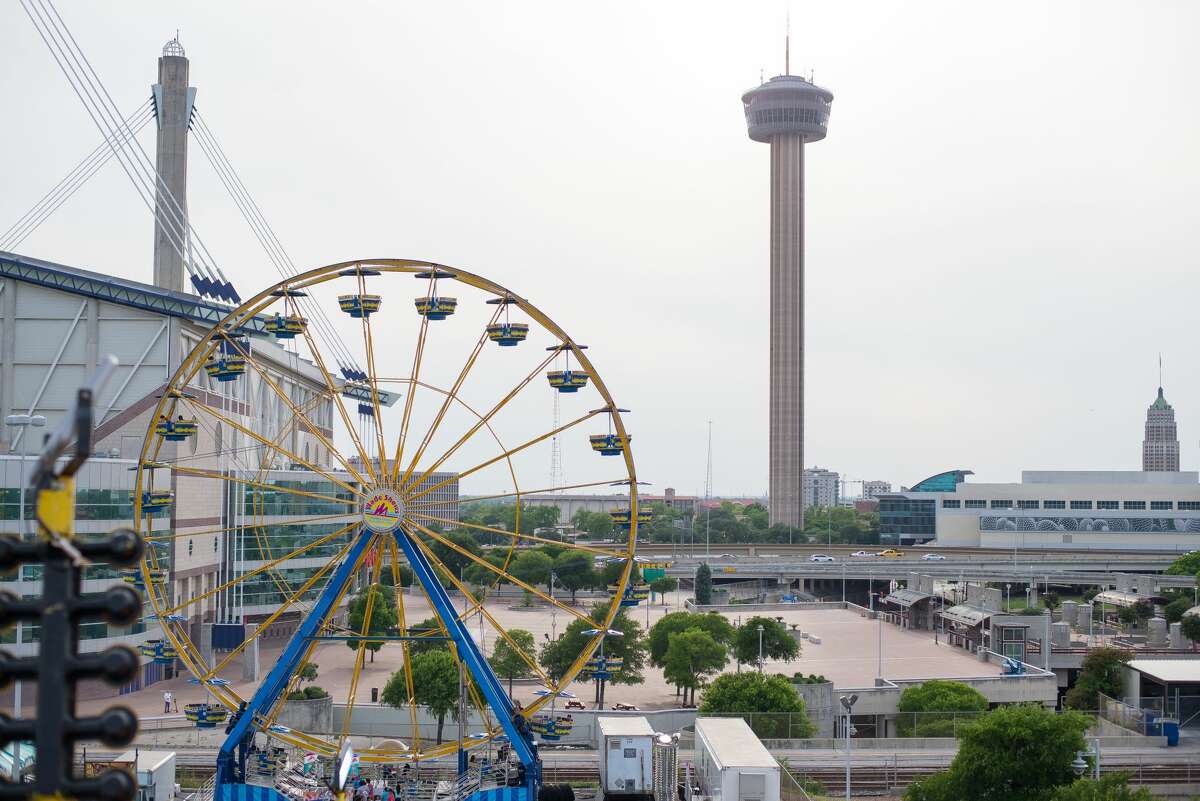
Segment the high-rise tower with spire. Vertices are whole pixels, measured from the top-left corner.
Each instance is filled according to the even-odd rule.
[[[1165,400],[1163,388],[1159,386],[1156,400],[1148,407],[1142,456],[1142,471],[1168,471],[1177,472],[1180,468],[1180,450],[1174,408]]]

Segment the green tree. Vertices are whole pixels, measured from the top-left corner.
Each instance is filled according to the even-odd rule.
[[[1117,772],[1103,775],[1099,780],[1087,779],[1079,779],[1072,783],[1056,790],[1051,797],[1051,801],[1152,801],[1154,796],[1147,787],[1134,788],[1129,786],[1129,780],[1133,774],[1126,772]]]
[[[708,605],[712,603],[712,573],[707,563],[702,562],[696,570],[694,582],[694,592],[696,605]]]
[[[465,551],[475,556],[479,556],[482,548],[473,533],[465,530],[457,530],[441,536],[458,548],[436,539],[428,538],[427,542],[435,557],[457,578],[464,572],[465,568],[473,564],[473,560],[458,550]]]
[[[691,703],[695,704],[695,690],[706,683],[709,676],[714,675],[724,668],[728,661],[728,651],[725,645],[719,642],[708,632],[700,628],[690,628],[684,631],[671,634],[664,661],[663,678],[684,689],[684,705],[689,705],[688,692],[691,692]]]
[[[1092,722],[1087,716],[1073,712],[1058,714],[1039,705],[1000,706],[960,729],[959,749],[948,771],[909,786],[904,795],[905,801],[958,801],[969,798],[975,801],[1049,801],[1057,789],[1071,784],[1076,778],[1072,765],[1078,751],[1084,750],[1085,744],[1083,735]]]
[[[536,656],[536,648],[533,633],[523,629],[511,629],[506,633],[516,643],[517,649],[503,637],[496,640],[489,663],[499,677],[507,678],[510,698],[512,695],[514,678],[526,678],[534,674],[523,653],[531,662]]]
[[[591,539],[601,539],[613,537],[614,532],[614,525],[610,515],[605,512],[592,512],[585,509],[578,509],[572,518],[572,522],[576,529],[587,533]]]
[[[698,712],[702,715],[743,715],[752,729],[760,738],[769,739],[808,738],[817,731],[806,713],[804,701],[788,679],[782,675],[766,676],[753,671],[739,674],[724,674],[718,677],[703,691]]]
[[[978,691],[965,683],[942,680],[931,680],[905,689],[900,697],[899,710],[902,714],[897,719],[898,734],[902,737],[944,737],[955,736],[957,723],[961,723],[988,709],[988,700]]]
[[[1192,641],[1193,649],[1195,651],[1197,643],[1200,643],[1200,614],[1188,614],[1183,617],[1181,621],[1181,631],[1183,635]]]
[[[551,569],[554,563],[553,559],[540,551],[530,550],[520,552],[510,565],[509,570],[511,575],[527,584],[534,586],[548,583]]]
[[[368,603],[372,606],[369,629],[365,631],[367,635],[384,636],[393,630],[399,620],[394,587],[380,584],[370,586],[368,590],[360,593],[354,597],[350,603],[348,625],[349,630],[358,633],[363,633]],[[367,639],[351,638],[346,641],[346,646],[356,651],[362,643],[369,652],[373,663],[375,653],[383,647],[384,641]]]
[[[760,639],[758,629],[760,625],[763,629],[761,640],[764,659],[791,661],[799,656],[800,648],[796,640],[788,631],[785,625],[772,618],[761,616],[749,617],[737,630],[733,645],[734,654],[739,664],[757,663]]]
[[[1083,660],[1081,671],[1074,686],[1066,694],[1064,701],[1067,708],[1079,710],[1097,710],[1099,703],[1098,694],[1102,693],[1111,697],[1119,696],[1122,689],[1123,665],[1133,658],[1133,652],[1118,648],[1105,647],[1090,650]]]
[[[1174,560],[1170,566],[1164,571],[1168,574],[1177,575],[1190,575],[1194,576],[1200,573],[1200,550],[1195,550],[1181,556]]]
[[[735,630],[725,617],[715,612],[700,613],[682,612],[672,612],[660,618],[651,628],[648,637],[648,655],[651,664],[658,667],[665,666],[665,657],[669,644],[669,635],[693,628],[699,628],[706,631],[718,642],[727,647],[733,643]]]
[[[1169,603],[1164,609],[1164,617],[1169,623],[1173,623],[1182,621],[1184,615],[1193,605],[1191,600],[1184,596],[1180,596]]]
[[[557,583],[571,591],[571,603],[575,604],[577,590],[595,586],[598,582],[598,577],[592,566],[592,560],[587,554],[577,551],[567,551],[560,553],[554,560],[553,569]]]
[[[653,593],[657,593],[662,601],[662,596],[669,592],[675,591],[678,586],[678,581],[675,577],[663,576],[650,583],[650,589]]]
[[[645,665],[647,648],[646,639],[641,627],[623,609],[614,617],[610,629],[622,632],[622,636],[608,636],[604,641],[605,655],[623,658],[623,665],[608,681],[614,684],[639,684],[643,682],[642,671]],[[589,620],[576,619],[570,623],[558,639],[543,643],[538,659],[548,675],[555,681],[560,680],[592,639],[592,635],[584,635],[585,630],[602,627],[602,622],[608,611],[608,605],[598,605],[592,612]]]
[[[520,531],[526,533],[536,533],[538,529],[552,528],[558,524],[560,516],[560,509],[554,505],[523,505],[521,509],[520,524]]]
[[[314,663],[310,661],[305,661],[300,667],[297,672],[297,678],[302,682],[310,682],[315,681],[318,677],[318,666]]]
[[[457,713],[459,694],[459,666],[449,651],[436,651],[417,655],[412,660],[413,688],[416,702],[427,707],[432,715],[437,718],[437,744],[442,742],[444,720],[447,713]]]
[[[408,635],[419,639],[409,640],[409,655],[411,659],[419,654],[437,651],[449,651],[449,645],[440,621],[437,617],[432,617],[415,624],[410,624],[408,628]]]

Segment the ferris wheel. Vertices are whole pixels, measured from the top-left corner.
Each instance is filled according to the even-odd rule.
[[[380,661],[404,671],[406,735],[358,752],[365,763],[431,759],[502,738],[527,738],[528,724],[583,671],[597,671],[595,652],[621,608],[639,600],[631,583],[639,519],[637,476],[621,411],[583,347],[532,303],[484,277],[442,265],[398,258],[344,262],[297,274],[253,296],[207,332],[200,332],[158,398],[142,448],[134,494],[137,525],[148,544],[144,563],[126,579],[143,591],[166,637],[142,648],[163,665],[180,659],[208,700],[188,706],[188,716],[201,727],[229,723],[232,732],[222,755],[262,732],[298,748],[333,757],[354,732],[354,708],[366,702],[367,645],[380,646]],[[422,724],[410,657],[422,638],[442,641],[469,677],[470,702],[484,718],[486,730],[435,744],[427,722]],[[522,598],[566,618],[589,621],[590,641],[557,682],[513,640],[488,598]],[[613,513],[616,535],[603,541],[575,539],[564,530],[531,530],[522,521],[522,500],[530,495],[600,487],[628,494],[628,507]],[[345,661],[348,641],[353,648],[348,688],[331,694],[345,709],[340,733],[309,732],[283,725],[278,718],[288,694],[298,688],[302,663]],[[524,552],[548,546],[622,568],[599,602],[573,606],[544,582],[520,577],[514,569]],[[543,686],[525,708],[513,705],[486,663],[487,651],[501,641],[513,647]],[[264,634],[283,644],[258,682],[243,681],[239,661]],[[459,521],[460,494],[484,503],[512,504],[512,524]],[[550,448],[570,469],[570,486],[545,486]],[[395,625],[386,636],[370,628],[375,606],[393,600]],[[352,627],[346,605],[365,593],[361,627]],[[559,393],[566,423],[549,414],[552,393]],[[428,616],[437,620],[434,630],[413,628]],[[368,589],[391,584],[389,595]]]

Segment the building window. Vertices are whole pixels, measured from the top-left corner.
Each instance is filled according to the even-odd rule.
[[[1039,509],[1039,500],[1018,500],[1017,505],[1019,509]]]
[[[1146,501],[1124,501],[1123,504],[1124,509],[1129,510],[1145,510],[1146,506]]]
[[[1179,501],[1177,504],[1177,509],[1181,511],[1200,511],[1200,501]]]
[[[1096,502],[1096,508],[1100,510],[1117,510],[1120,504],[1116,501],[1106,501],[1102,500]]]
[[[1150,501],[1150,508],[1153,510],[1160,510],[1164,511],[1173,509],[1173,502],[1169,501]]]
[[[193,554],[194,544],[194,540],[189,538],[187,548],[188,555],[190,556]]]
[[[1080,500],[1072,500],[1070,503],[1070,508],[1077,510],[1090,510],[1093,506],[1092,501]]]
[[[990,504],[990,508],[995,509],[1005,509],[1012,508],[1013,504],[1012,500],[992,500]]]
[[[1041,502],[1044,509],[1066,509],[1066,502],[1062,500],[1046,500]]]
[[[949,509],[953,508],[954,509],[960,508],[960,501],[956,499],[943,499],[942,504],[942,508]]]
[[[969,499],[965,501],[965,508],[986,508],[986,501],[982,500],[971,500]]]

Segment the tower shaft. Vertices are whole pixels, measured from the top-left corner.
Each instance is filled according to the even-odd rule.
[[[184,290],[184,256],[188,245],[186,188],[187,184],[187,153],[188,131],[195,90],[188,87],[189,63],[185,56],[163,55],[158,62],[158,82],[154,87],[154,93],[157,123],[156,168],[161,180],[156,186],[154,250],[154,285],[176,291]]]
[[[782,524],[802,528],[804,524],[803,479],[804,398],[804,138],[801,134],[783,133],[771,137],[770,356],[769,456],[769,520],[771,524]]]

